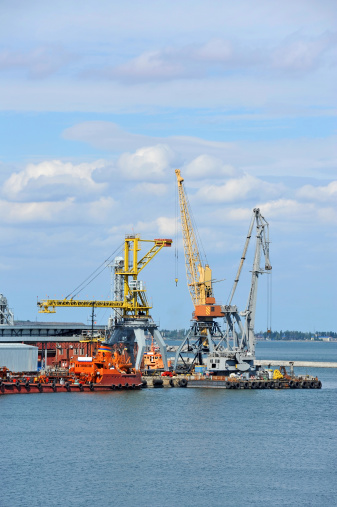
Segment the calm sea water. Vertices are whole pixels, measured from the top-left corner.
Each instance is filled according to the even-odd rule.
[[[150,389],[137,392],[35,394],[24,396],[0,396],[0,503],[1,507],[76,506],[247,506],[336,506],[337,370],[320,369],[316,371],[323,384],[322,390],[260,390]],[[258,358],[337,361],[337,343],[276,343],[258,343]]]

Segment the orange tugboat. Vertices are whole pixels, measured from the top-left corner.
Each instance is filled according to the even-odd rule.
[[[113,349],[106,345],[101,345],[95,357],[84,357],[78,356],[71,365],[69,369],[69,375],[65,378],[53,378],[52,375],[32,378],[24,375],[14,374],[8,375],[9,371],[0,378],[0,394],[4,394],[53,392],[106,391],[127,388],[133,389],[140,388],[142,384],[141,372],[133,369],[130,358],[125,350],[121,350],[117,348]]]
[[[150,348],[144,353],[141,365],[141,370],[145,373],[151,374],[152,373],[157,373],[164,372],[165,368],[161,353],[159,347],[154,345],[154,341],[152,336],[152,340]],[[171,367],[171,362],[168,360],[168,366]]]
[[[95,358],[78,356],[70,366],[69,370],[69,374],[75,377],[77,381],[83,385],[88,384],[97,387],[121,388],[123,387],[128,388],[129,387],[133,388],[140,387],[142,383],[140,372],[133,369],[130,357],[125,350],[121,350],[117,348],[113,349],[107,345],[101,345],[97,352]]]

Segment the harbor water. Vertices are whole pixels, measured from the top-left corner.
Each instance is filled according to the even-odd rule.
[[[323,389],[274,390],[173,389],[145,389],[141,391],[114,391],[106,393],[61,393],[0,396],[0,468],[1,480],[0,507],[77,506],[193,506],[280,506],[285,507],[335,505],[337,490],[335,476],[337,465],[337,370],[320,368],[307,370],[322,379]],[[257,358],[262,359],[337,361],[337,343],[307,342],[260,342],[257,346]]]

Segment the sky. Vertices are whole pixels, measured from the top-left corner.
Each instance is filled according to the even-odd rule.
[[[65,297],[107,259],[119,253],[126,234],[139,234],[142,239],[172,238],[174,247],[163,249],[142,272],[155,321],[163,329],[189,328],[193,308],[187,285],[174,170],[180,167],[204,254],[213,272],[215,297],[219,303],[226,304],[240,260],[253,209],[258,207],[269,224],[271,273],[260,276],[255,331],[266,331],[269,324],[273,330],[336,331],[336,279],[337,172],[336,127],[337,5],[335,0],[255,0],[226,0],[134,1],[57,0],[50,2],[31,0],[3,0],[0,5],[0,131],[1,223],[0,291],[6,296],[16,319],[89,323],[89,312],[84,309],[59,309],[55,315],[38,314],[36,301],[48,297]],[[80,298],[110,299],[111,271],[109,267],[79,294]],[[248,298],[255,243],[252,239],[234,304],[244,311]],[[97,323],[106,324],[109,312],[96,310]]]

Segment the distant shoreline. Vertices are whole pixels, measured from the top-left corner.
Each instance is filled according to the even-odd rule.
[[[337,343],[337,339],[335,338],[330,339],[332,340],[325,340],[295,339],[282,339],[278,340],[272,339],[256,339],[256,343],[262,342],[275,343],[293,342],[310,343]],[[176,337],[168,337],[170,338],[164,337],[165,342],[166,341],[183,341],[184,338]]]
[[[301,342],[320,343],[337,343],[337,339],[326,340],[322,340],[298,339],[282,339],[278,340],[272,339],[257,339],[256,342],[270,342],[274,343],[291,342]]]

